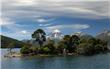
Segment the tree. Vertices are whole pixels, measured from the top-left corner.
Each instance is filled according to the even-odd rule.
[[[53,54],[55,53],[55,46],[54,46],[55,44],[54,40],[48,40],[47,44],[43,46],[49,48],[50,50],[50,52],[48,53]]]
[[[107,42],[105,41],[103,41],[99,39],[97,39],[93,37],[88,37],[90,38],[80,38],[80,43],[77,47],[76,52],[77,50],[77,53],[85,55],[92,55],[103,52],[107,51]]]
[[[66,49],[69,53],[71,49],[70,39],[72,37],[69,35],[65,35],[63,39],[63,43],[67,46]]]
[[[43,45],[44,41],[46,41],[46,36],[45,38],[46,32],[45,34],[44,30],[40,29],[38,29],[32,34],[32,38],[35,38],[38,43],[39,43],[40,47]]]
[[[78,54],[87,55],[91,55],[95,54],[95,46],[91,43],[81,43],[81,45],[80,43],[78,47],[77,45],[77,52]]]
[[[98,39],[96,39],[95,43],[96,47],[95,45],[96,48],[96,52],[98,50],[104,52],[102,51],[107,51],[108,50],[107,45],[107,41],[102,40]]]
[[[76,47],[77,45],[78,47],[80,38],[76,35],[72,35],[70,39],[70,42],[73,48],[75,49]]]
[[[57,53],[63,54],[64,53],[64,49],[66,54],[66,51],[67,47],[64,43],[64,41],[60,41],[58,44],[56,49]]]
[[[63,39],[63,41],[65,45],[70,46],[70,37],[72,36],[68,35],[65,35]]]
[[[63,39],[64,43],[67,47],[67,49],[70,53],[75,51],[76,46],[79,44],[79,37],[76,35],[71,35],[73,36],[67,35],[65,35]]]
[[[14,43],[13,42],[8,45],[9,51],[11,54],[13,47],[14,49]]]

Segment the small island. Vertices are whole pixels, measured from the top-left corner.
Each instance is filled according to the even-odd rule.
[[[0,55],[1,56],[0,61],[1,64],[0,69],[110,69],[110,0],[2,0],[0,5],[1,9],[0,8],[1,12],[0,24],[1,28],[0,29],[1,44]]]
[[[72,56],[84,55],[89,56],[101,53],[107,53],[109,50],[108,46],[108,42],[104,40],[102,40],[99,38],[97,38],[87,34],[83,35],[79,34],[81,33],[76,33],[72,35],[65,35],[60,38],[56,36],[60,34],[61,33],[57,30],[54,31],[53,36],[54,34],[56,38],[54,38],[46,37],[46,34],[44,30],[42,29],[37,29],[37,30],[33,32],[32,37],[37,44],[36,45],[29,42],[27,42],[23,43],[23,44],[20,49],[20,53],[10,51],[14,48],[13,45],[14,47],[13,43],[10,43],[9,46],[9,53],[4,56],[7,57],[18,57],[33,56],[59,56],[74,55]]]

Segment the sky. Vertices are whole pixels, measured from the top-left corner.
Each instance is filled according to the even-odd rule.
[[[43,29],[46,33],[47,35],[53,31],[57,29],[58,30],[59,30],[64,34],[71,34],[75,32],[83,32],[94,36],[95,35],[100,32],[104,31],[105,30],[110,30],[110,10],[110,1],[108,0],[2,0],[1,4],[1,9],[2,15],[1,13],[0,23],[1,29],[0,34],[10,37],[20,40],[27,39],[31,39],[31,34],[36,30],[39,28]]]

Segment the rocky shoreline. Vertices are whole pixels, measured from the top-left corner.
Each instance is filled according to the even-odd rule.
[[[6,57],[10,58],[17,57],[21,57],[23,56],[19,53],[15,52],[10,52],[12,53],[8,53],[5,55],[3,56]]]
[[[6,53],[8,54],[4,55],[4,57],[9,58],[17,58],[24,57],[37,56],[42,57],[55,56],[73,56],[71,55],[76,56],[79,54],[73,53],[61,54],[56,55],[46,54],[23,54],[15,52],[10,52],[12,53]]]
[[[81,54],[76,53],[72,53],[60,54],[55,54],[57,55],[53,54],[32,54],[34,53],[26,54],[22,54],[19,52],[12,52],[5,54],[4,57],[9,58],[18,58],[25,57],[29,57],[33,56],[42,57],[55,56],[77,56]],[[110,48],[108,51],[102,53],[106,53],[110,52]]]

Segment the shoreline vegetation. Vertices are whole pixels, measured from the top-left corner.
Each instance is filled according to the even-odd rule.
[[[40,29],[37,29],[34,33],[33,31],[32,38],[35,39],[36,43],[37,41],[38,43],[36,46],[27,42],[27,43],[24,44],[20,50],[20,53],[10,51],[15,47],[13,47],[13,43],[10,43],[9,46],[9,53],[4,56],[5,57],[18,57],[33,56],[64,56],[71,55],[75,56],[82,55],[89,56],[101,53],[105,53],[110,52],[110,48],[109,50],[107,41],[102,40],[89,35],[80,36],[76,35],[64,35],[64,37],[56,42],[55,39],[48,38],[47,40],[46,35],[46,34],[44,30]]]
[[[67,53],[66,55],[64,54],[56,54],[58,55],[52,54],[23,54],[15,52],[11,53],[8,53],[3,56],[6,58],[18,58],[31,57],[48,57],[61,56],[81,56],[80,54],[74,53]],[[110,52],[110,50],[107,51],[102,53],[97,53],[100,54],[105,54]],[[81,55],[83,56],[91,56],[96,55],[98,54],[94,54],[92,55]]]

